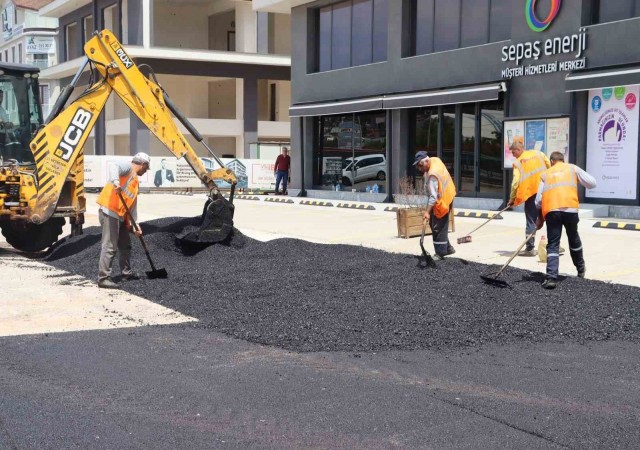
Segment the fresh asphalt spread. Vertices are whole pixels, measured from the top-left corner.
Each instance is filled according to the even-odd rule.
[[[640,341],[640,288],[569,277],[561,280],[556,291],[545,291],[539,287],[544,275],[509,267],[502,278],[511,283],[511,290],[483,284],[479,275],[497,271],[495,267],[449,258],[433,269],[426,268],[416,243],[416,255],[395,254],[357,246],[316,244],[294,239],[280,239],[262,242],[248,238],[236,230],[226,242],[199,249],[179,247],[175,236],[198,223],[198,218],[167,218],[141,224],[155,265],[167,269],[170,278],[162,280],[121,281],[121,289],[196,318],[199,322],[183,326],[205,327],[240,339],[295,351],[367,351],[459,348],[495,344],[538,342],[581,342],[611,340]],[[96,278],[100,247],[100,228],[87,228],[84,235],[68,239],[53,248],[44,259],[47,264],[92,279]],[[133,238],[133,267],[142,274],[149,268],[139,243]],[[113,273],[119,273],[116,260]],[[571,263],[566,255],[565,266]]]

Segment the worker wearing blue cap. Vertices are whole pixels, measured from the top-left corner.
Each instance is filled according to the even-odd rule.
[[[432,232],[435,254],[434,260],[442,260],[446,256],[454,254],[455,250],[448,239],[448,232],[449,216],[452,204],[456,194],[456,190],[452,179],[446,167],[440,158],[428,156],[427,152],[423,151],[418,151],[415,156],[414,165],[421,172],[426,174],[425,181],[426,191],[428,195],[428,203],[424,218],[429,224]]]

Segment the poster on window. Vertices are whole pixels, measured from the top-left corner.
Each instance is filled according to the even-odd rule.
[[[56,49],[55,41],[55,37],[51,36],[28,36],[25,40],[25,50],[26,54],[54,54]]]
[[[554,152],[559,152],[563,154],[565,158],[565,161],[569,162],[569,132],[570,122],[569,117],[565,118],[547,119],[546,129],[546,153],[548,157]]]
[[[546,118],[541,120],[530,120],[525,122],[525,150],[536,150],[545,153],[546,129]]]
[[[632,200],[637,199],[638,135],[638,125],[640,117],[638,104],[639,86],[629,86],[591,90],[589,94],[587,140],[587,172],[594,176],[598,184],[596,188],[587,190],[587,197],[596,198],[608,198]]]
[[[504,133],[503,137],[504,143],[504,147],[503,151],[504,157],[504,163],[503,167],[506,169],[512,168],[515,161],[515,159],[511,153],[510,146],[516,141],[520,141],[524,146],[525,132],[525,121],[504,121]]]

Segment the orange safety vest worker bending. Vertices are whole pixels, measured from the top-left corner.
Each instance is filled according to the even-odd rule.
[[[132,229],[130,222],[126,216],[126,209],[118,194],[121,194],[134,219],[137,220],[138,177],[144,175],[149,168],[150,157],[145,153],[141,152],[135,155],[130,163],[116,163],[111,165],[109,169],[109,180],[102,190],[97,200],[100,206],[99,213],[99,219],[102,230],[101,252],[99,266],[98,286],[102,288],[117,288],[118,286],[111,277],[113,261],[118,252],[122,278],[126,280],[139,279],[139,275],[131,269],[131,244],[129,230],[138,235],[142,234],[141,229]]]
[[[572,261],[577,270],[578,276],[584,278],[586,270],[582,245],[578,232],[579,214],[578,183],[590,189],[596,188],[596,180],[590,175],[575,165],[565,163],[563,154],[555,151],[551,156],[551,168],[544,173],[541,179],[535,201],[537,208],[540,212],[536,225],[539,230],[546,220],[548,237],[547,252],[547,277],[543,284],[544,289],[555,289],[559,270],[560,242],[563,226],[567,233]]]
[[[546,155],[539,151],[535,150],[524,151],[523,138],[515,138],[510,148],[512,154],[516,159],[513,165],[513,179],[510,199],[507,206],[517,206],[524,203],[524,208],[526,223],[525,232],[527,236],[535,231],[537,214],[537,210],[535,206],[535,197],[543,172],[550,167],[550,162]],[[537,253],[535,249],[535,236],[527,241],[526,248],[518,255],[523,256],[535,256]]]
[[[449,216],[451,207],[456,194],[456,189],[453,181],[447,169],[442,160],[436,157],[429,157],[425,151],[416,152],[414,164],[420,172],[427,174],[425,178],[426,188],[428,195],[428,205],[424,217],[429,223],[432,233],[435,254],[434,259],[441,260],[448,255],[454,254],[455,250],[448,238]]]

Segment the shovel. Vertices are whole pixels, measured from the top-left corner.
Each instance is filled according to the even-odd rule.
[[[526,238],[518,248],[511,256],[504,266],[497,272],[485,275],[481,275],[481,278],[485,283],[500,287],[511,287],[506,281],[498,279],[498,278],[504,271],[521,250],[526,244],[528,240],[535,236],[537,230],[534,231],[526,237]]]
[[[437,265],[435,261],[432,257],[426,250],[424,246],[424,241],[426,226],[426,220],[423,220],[423,224],[421,237],[420,242],[421,251],[427,265],[428,266],[434,269]]]
[[[168,274],[165,268],[156,269],[154,265],[147,247],[142,235],[139,236],[139,238],[147,258],[151,266],[152,271],[147,271],[146,274],[148,279],[163,279],[168,278]],[[121,192],[117,192],[119,197],[126,210],[126,214],[131,222],[134,229],[140,230],[140,229],[133,218],[127,205],[123,197]]]
[[[495,219],[499,216],[505,211],[511,207],[507,205],[507,207],[500,211],[496,214],[488,219],[475,229],[469,233],[467,235],[457,239],[457,243],[460,244],[472,242],[472,238],[471,234],[478,230],[487,224],[494,219]]]

